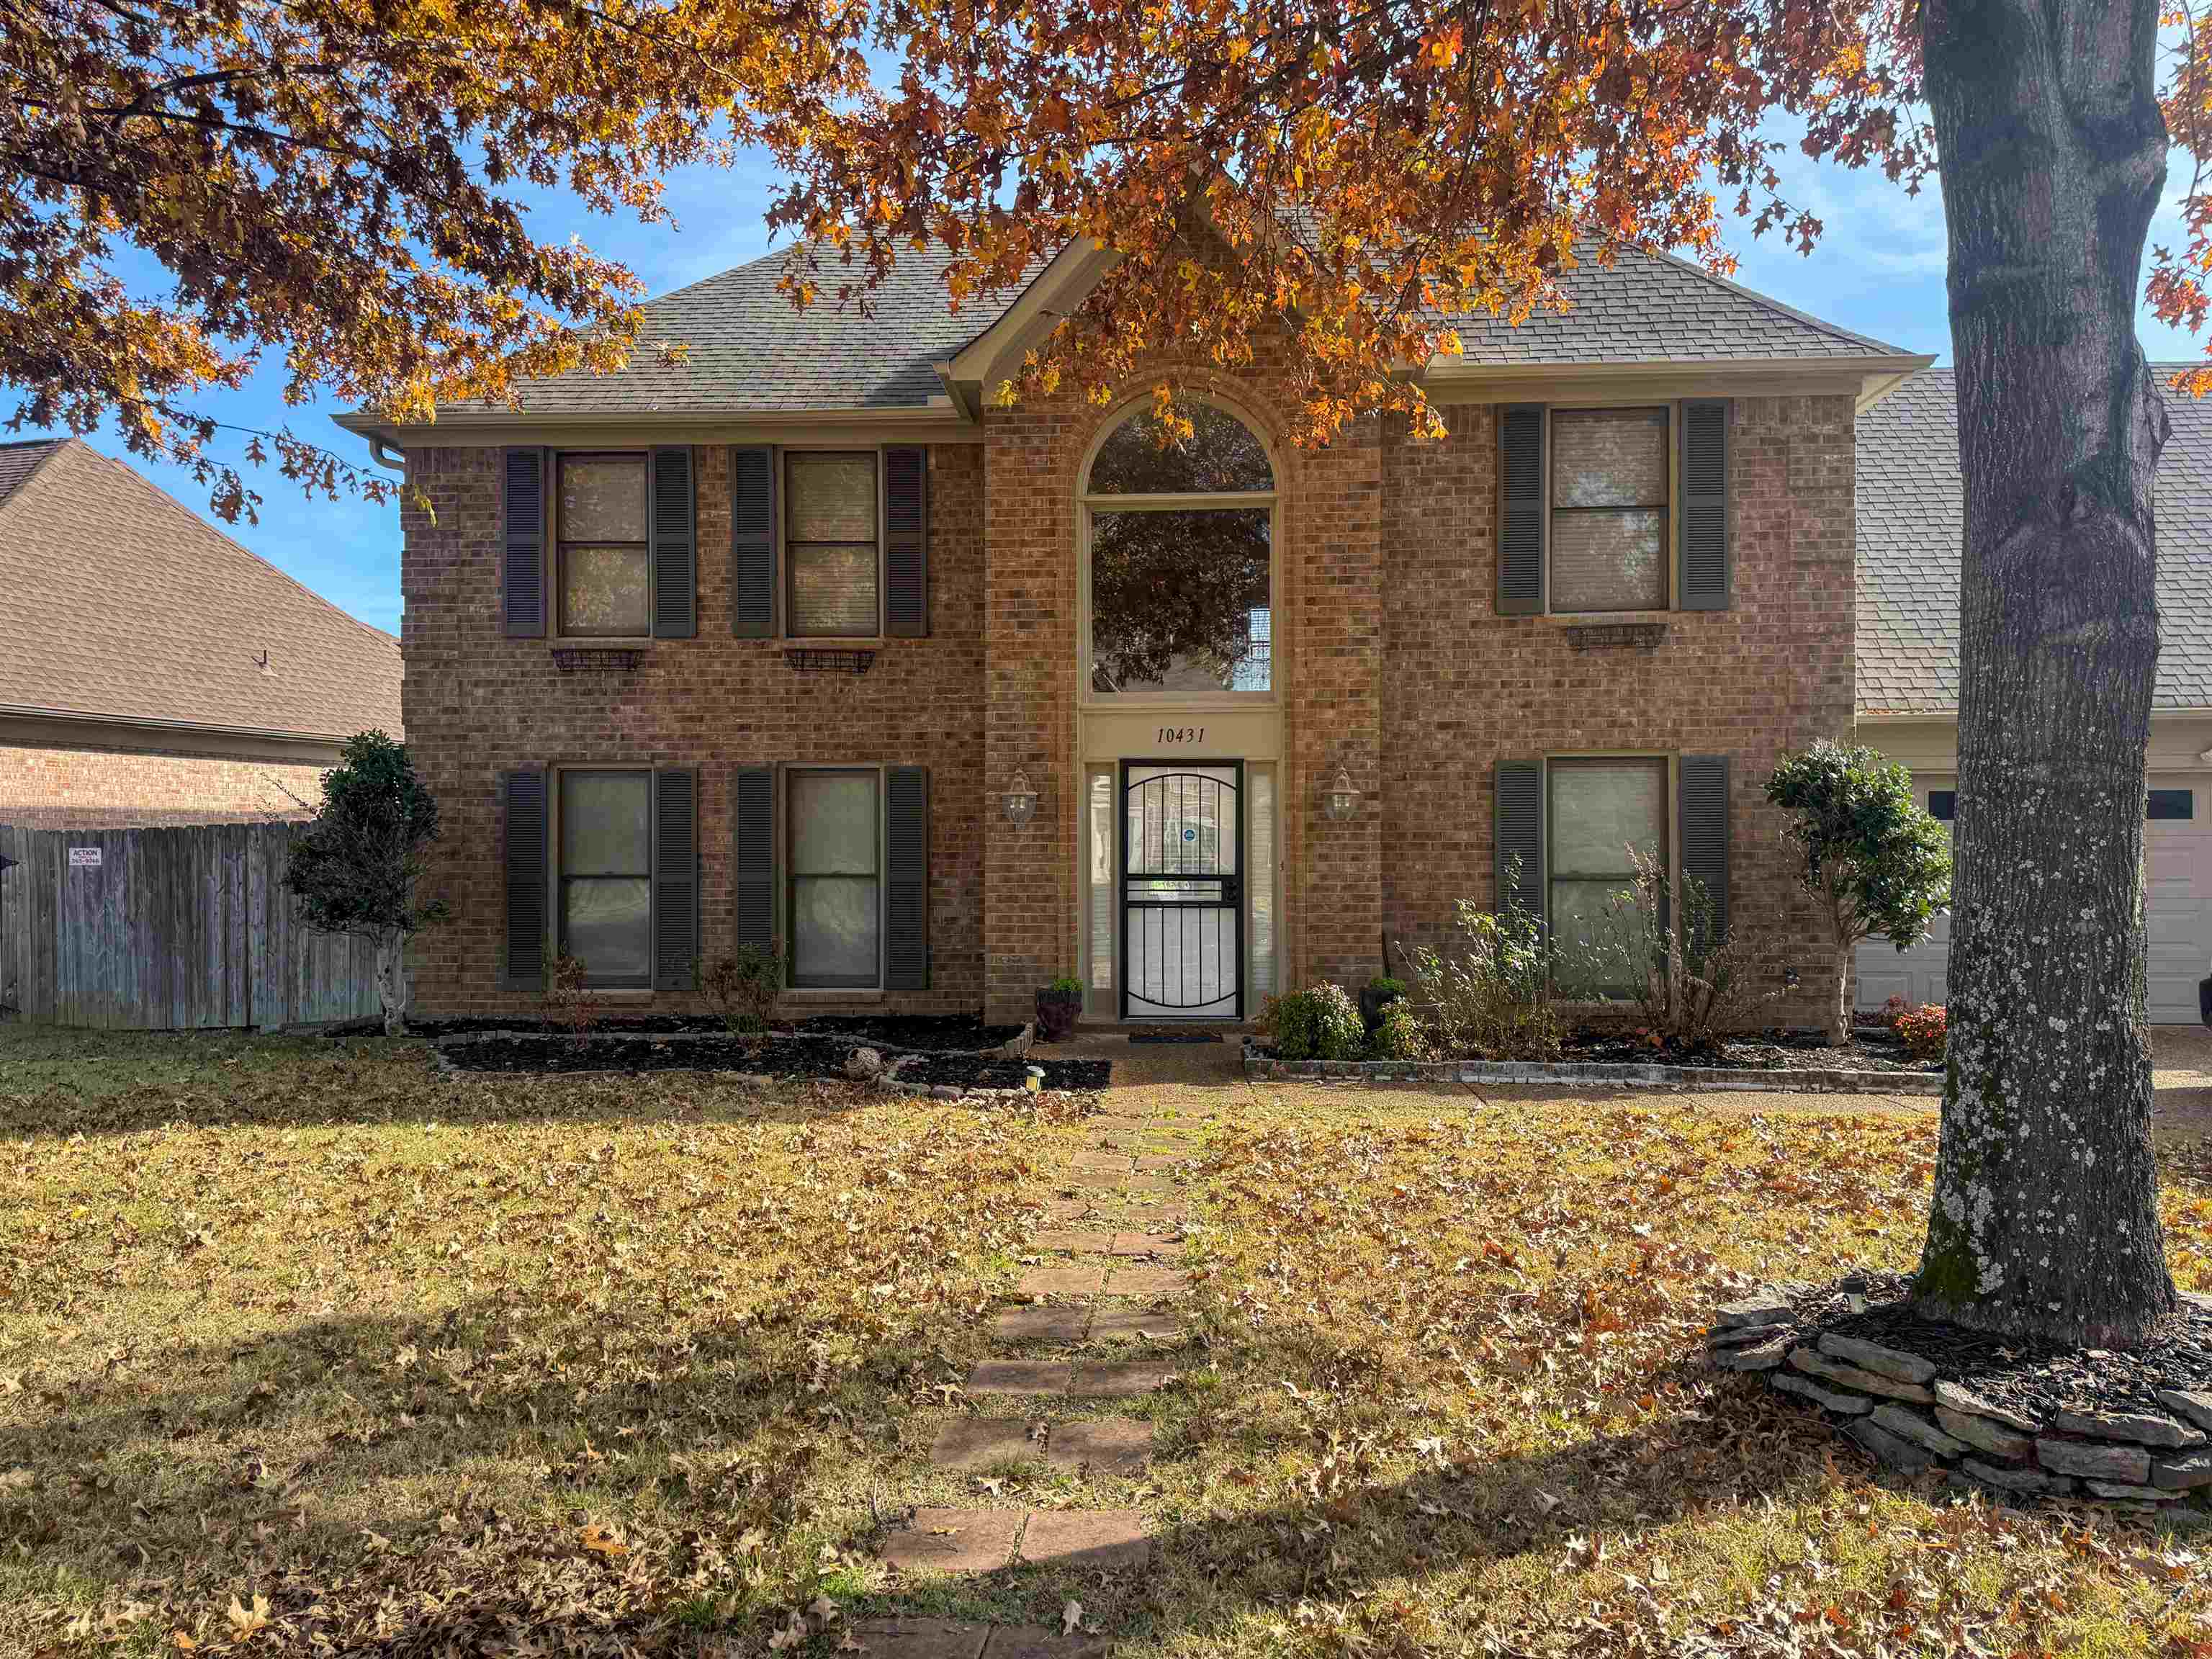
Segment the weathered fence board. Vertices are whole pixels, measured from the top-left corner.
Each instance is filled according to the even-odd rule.
[[[364,941],[320,933],[301,923],[282,884],[295,825],[276,823],[91,831],[32,830],[0,824],[0,855],[15,862],[0,873],[0,1006],[28,1021],[112,1029],[271,1028],[359,1018],[378,1012],[373,949]],[[87,849],[73,864],[70,849]]]

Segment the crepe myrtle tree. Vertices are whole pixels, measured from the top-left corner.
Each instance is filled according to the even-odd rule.
[[[1768,780],[1766,799],[1791,815],[1785,832],[1801,853],[1800,882],[1821,904],[1830,923],[1837,980],[1836,1004],[1828,1011],[1827,1041],[1841,1047],[1850,1036],[1850,973],[1855,947],[1865,939],[1881,936],[1902,951],[1919,943],[1949,896],[1952,860],[1946,832],[1915,799],[1908,769],[1867,747],[1849,748],[1822,739],[1804,751],[1786,755]]]
[[[430,848],[439,835],[438,806],[415,772],[404,745],[374,729],[346,740],[338,764],[323,776],[324,798],[316,816],[293,841],[284,884],[302,921],[319,931],[357,936],[372,942],[376,952],[376,978],[387,1036],[403,1031],[408,994],[404,957],[406,941],[416,932],[447,918],[444,901],[423,896]]]

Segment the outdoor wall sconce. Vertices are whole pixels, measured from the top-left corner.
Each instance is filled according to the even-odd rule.
[[[1323,810],[1328,818],[1334,822],[1346,822],[1357,814],[1361,799],[1361,793],[1354,785],[1346,769],[1340,767],[1324,795]]]
[[[1034,817],[1040,797],[1024,771],[1018,769],[1002,796],[1002,809],[1006,820],[1018,829],[1026,825]]]

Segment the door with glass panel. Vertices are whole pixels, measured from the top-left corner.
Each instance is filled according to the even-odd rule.
[[[1217,765],[1127,762],[1121,763],[1122,1018],[1134,1019],[1242,1018],[1243,1012],[1243,769],[1241,763]]]

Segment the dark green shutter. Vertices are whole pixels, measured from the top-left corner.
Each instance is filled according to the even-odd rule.
[[[1541,404],[1504,405],[1498,414],[1500,506],[1498,573],[1498,611],[1504,615],[1538,615],[1543,611],[1546,508],[1544,479],[1545,410]]]
[[[508,989],[540,990],[544,988],[548,902],[550,898],[548,776],[541,769],[503,773],[503,859],[506,935],[501,985]]]
[[[741,447],[730,449],[731,514],[730,597],[732,635],[748,638],[772,638],[775,630],[777,493],[776,450],[770,447]]]
[[[1684,878],[1699,882],[1708,896],[1715,938],[1725,938],[1729,927],[1730,845],[1729,760],[1726,756],[1684,756],[1679,760],[1678,824]]]
[[[659,638],[690,638],[696,634],[696,554],[695,467],[692,451],[687,447],[665,447],[652,451],[650,537],[653,596],[653,634]]]
[[[885,987],[895,991],[926,989],[928,981],[927,889],[928,804],[927,772],[920,767],[891,767],[886,781],[886,817]]]
[[[770,768],[742,768],[734,774],[732,790],[732,860],[736,944],[769,949],[775,945],[777,934],[775,873],[775,773]]]
[[[928,633],[927,534],[928,451],[921,447],[894,447],[885,451],[884,617],[888,637],[924,637]]]
[[[658,990],[690,990],[697,985],[699,872],[697,852],[698,775],[690,769],[655,770],[652,784],[653,984]]]
[[[1729,404],[1727,400],[1686,402],[1682,407],[1680,542],[1681,607],[1686,610],[1725,610],[1730,607],[1732,582],[1728,502]]]
[[[507,447],[502,455],[502,606],[504,635],[508,637],[544,638],[545,632],[547,451],[538,447]]]
[[[1501,915],[1510,907],[1541,918],[1546,914],[1544,766],[1539,760],[1498,760],[1494,767],[1494,838],[1496,911]]]

